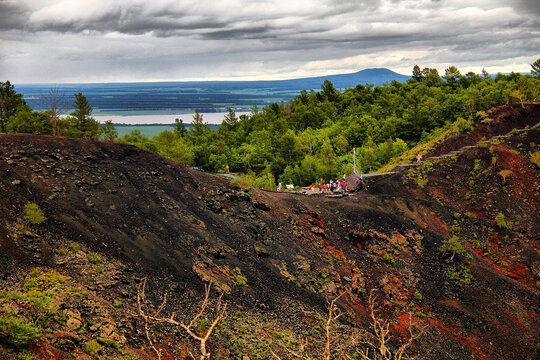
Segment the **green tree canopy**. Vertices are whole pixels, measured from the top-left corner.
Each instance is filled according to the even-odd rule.
[[[21,94],[19,94],[14,90],[14,86],[8,81],[4,82],[0,82],[0,132],[7,132],[7,124],[10,119],[15,116],[19,107],[26,104]]]
[[[115,126],[112,122],[112,120],[106,120],[105,123],[99,126],[99,133],[105,142],[106,141],[112,142],[116,140],[118,136],[118,133]]]
[[[52,126],[50,119],[50,112],[35,112],[27,105],[19,106],[16,116],[10,118],[6,127],[8,132],[23,133],[28,133],[46,135],[51,134]]]
[[[418,65],[415,65],[413,68],[412,75],[412,79],[416,82],[420,82],[424,80],[424,76]]]

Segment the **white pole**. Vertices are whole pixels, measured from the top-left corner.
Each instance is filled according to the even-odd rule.
[[[356,163],[355,156],[355,148],[353,148],[353,170],[356,175],[357,173]]]

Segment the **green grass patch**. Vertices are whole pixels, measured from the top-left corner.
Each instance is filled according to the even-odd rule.
[[[495,218],[495,219],[497,226],[502,229],[512,230],[514,225],[513,222],[509,221],[506,220],[504,214],[500,213],[499,212]]]
[[[461,285],[470,285],[473,279],[469,268],[462,264],[459,266],[451,266],[445,269],[444,273],[447,278],[451,280],[456,282]]]
[[[8,314],[0,315],[0,341],[6,344],[19,348],[26,346],[31,342],[39,338],[42,334],[42,330],[39,326],[35,325],[28,321]]]
[[[44,215],[42,211],[36,203],[30,203],[30,202],[25,205],[24,210],[24,218],[29,224],[34,225],[38,225],[46,221],[47,219]]]

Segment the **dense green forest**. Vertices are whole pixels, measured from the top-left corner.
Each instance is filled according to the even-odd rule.
[[[91,108],[82,94],[76,94],[73,112],[68,117],[56,119],[54,109],[44,112],[35,112],[25,105],[20,94],[15,94],[9,82],[2,83],[2,98],[8,98],[14,104],[9,107],[2,105],[0,131],[51,134],[53,126],[57,135],[124,142],[158,153],[188,166],[194,166],[213,173],[233,172],[246,174],[244,180],[257,186],[272,189],[277,181],[289,184],[306,185],[321,179],[334,179],[353,172],[353,148],[356,148],[356,167],[361,173],[380,168],[416,145],[427,142],[443,133],[467,131],[476,115],[498,105],[538,100],[540,93],[540,79],[537,69],[539,60],[532,65],[532,75],[515,74],[490,76],[485,70],[481,75],[470,72],[463,76],[456,67],[450,66],[441,77],[436,69],[414,67],[411,78],[405,83],[394,81],[383,86],[359,85],[341,92],[328,80],[323,83],[320,91],[302,91],[291,101],[279,104],[275,103],[261,109],[253,108],[250,115],[238,116],[231,109],[217,131],[211,130],[198,111],[193,117],[192,126],[187,130],[178,118],[174,131],[165,131],[151,140],[137,131],[117,139],[114,127],[110,122],[100,126],[91,117]]]

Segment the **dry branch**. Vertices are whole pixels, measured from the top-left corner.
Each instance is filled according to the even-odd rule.
[[[369,346],[365,349],[358,349],[357,353],[360,355],[362,360],[399,360],[412,359],[409,357],[405,357],[405,353],[412,344],[414,340],[418,339],[424,332],[427,327],[419,327],[412,323],[412,315],[409,313],[409,324],[408,331],[409,335],[407,341],[403,344],[393,353],[392,352],[388,345],[391,338],[389,328],[389,323],[376,315],[375,310],[376,305],[374,295],[375,289],[372,289],[369,297],[368,303],[373,331],[373,340],[368,338],[362,342]]]
[[[44,92],[40,92],[40,99],[39,103],[42,108],[50,111],[51,118],[51,122],[53,127],[53,136],[56,136],[57,123],[56,122],[58,117],[66,110],[70,103],[70,97],[64,93],[60,91],[57,87],[53,87]]]
[[[299,345],[294,350],[288,347],[286,343],[282,342],[279,343],[283,350],[295,358],[306,360],[311,360],[319,358],[326,360],[331,360],[333,351],[332,351],[335,341],[332,331],[334,324],[342,314],[340,312],[336,304],[338,300],[342,297],[344,293],[342,293],[331,301],[327,301],[327,306],[328,312],[326,317],[324,319],[321,315],[317,314],[324,323],[324,332],[325,336],[324,341],[324,349],[320,355],[310,354],[308,348],[312,348],[306,338],[302,338],[296,339]],[[271,354],[278,360],[282,360],[280,356],[270,349]],[[303,314],[308,314],[305,310]]]
[[[161,317],[159,316],[166,306],[167,294],[165,294],[162,302],[156,311],[151,316],[144,311],[144,304],[146,300],[145,295],[146,279],[145,277],[139,286],[137,295],[138,315],[144,319],[145,325],[145,333],[150,345],[160,360],[161,358],[161,352],[155,346],[151,338],[149,331],[149,322],[152,321],[160,323],[167,323],[173,325],[182,327],[193,339],[200,342],[200,360],[210,359],[210,354],[207,349],[206,344],[218,322],[225,317],[225,313],[227,305],[222,303],[222,299],[223,293],[220,294],[215,307],[215,318],[212,322],[211,325],[203,335],[199,335],[192,330],[197,325],[197,321],[204,313],[208,307],[212,283],[205,285],[205,297],[200,307],[199,311],[196,315],[187,325],[174,319],[176,314],[173,311],[169,317]],[[194,356],[190,354],[193,359]]]

